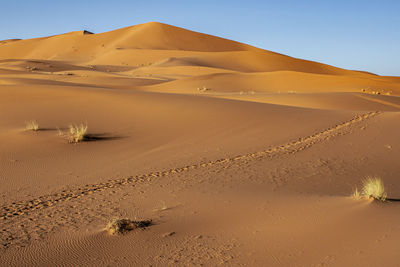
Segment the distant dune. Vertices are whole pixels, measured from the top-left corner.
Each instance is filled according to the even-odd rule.
[[[90,67],[103,72],[110,72],[119,77],[124,77],[133,80],[138,77],[147,79],[149,83],[121,81],[122,84],[139,89],[160,91],[193,93],[198,86],[210,87],[215,92],[238,92],[243,91],[272,92],[311,92],[315,93],[334,92],[361,92],[398,95],[400,91],[400,80],[396,77],[385,77],[366,72],[346,70],[315,62],[294,58],[233,41],[155,22],[143,24],[98,34],[92,34],[86,31],[80,31],[48,37],[17,41],[4,41],[0,47],[1,69],[16,69],[15,63],[9,59],[21,61],[21,69],[32,66],[42,75],[62,71],[77,71],[77,77],[82,69]],[[51,69],[45,66],[48,60],[52,60]],[[157,86],[153,87],[154,79],[158,79]],[[169,68],[175,68],[179,66],[181,68],[170,71]],[[23,61],[33,59],[38,62]],[[93,83],[89,79],[86,83]],[[147,77],[150,73],[152,78]],[[70,67],[66,68],[67,63]]]

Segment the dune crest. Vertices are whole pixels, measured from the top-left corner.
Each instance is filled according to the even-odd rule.
[[[286,93],[291,92],[302,93],[351,92],[389,95],[400,95],[400,81],[398,77],[385,77],[362,71],[347,70],[311,61],[299,59],[254,47],[249,45],[218,37],[196,32],[157,22],[150,22],[97,34],[93,34],[85,30],[47,37],[16,41],[4,41],[0,47],[0,68],[10,70],[16,70],[16,62],[6,61],[11,59],[19,60],[21,69],[25,68],[33,74],[41,74],[41,80],[59,80],[54,74],[70,73],[71,79],[62,78],[63,82],[96,86],[90,76],[104,76],[104,84],[120,88],[129,88],[138,90],[187,93],[192,94],[199,87],[210,87],[214,93],[240,92],[249,91],[275,93]],[[83,73],[85,69],[91,71]],[[36,63],[32,64],[32,58]]]

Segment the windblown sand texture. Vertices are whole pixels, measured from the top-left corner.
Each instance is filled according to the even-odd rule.
[[[0,266],[202,266],[398,266],[398,242],[400,238],[400,184],[399,180],[400,166],[400,77],[387,77],[361,71],[346,70],[315,62],[293,58],[240,43],[160,23],[153,22],[98,34],[82,31],[35,39],[0,41]],[[380,202],[349,197],[368,175],[381,177],[386,187],[388,201]],[[134,221],[151,220],[151,226],[110,236],[105,230],[106,224],[116,218],[126,218]],[[81,142],[68,142],[62,133],[68,133],[70,125],[88,125],[87,132]],[[38,122],[37,131],[25,129],[25,122]]]

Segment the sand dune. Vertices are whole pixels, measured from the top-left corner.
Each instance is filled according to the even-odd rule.
[[[237,42],[160,23],[153,22],[102,33],[80,31],[26,40],[0,40],[0,169],[0,266],[50,266],[59,265],[140,266],[144,265],[213,266],[222,264],[232,266],[397,266],[397,252],[400,186],[398,182],[400,86],[400,77],[386,77],[363,71],[348,70],[284,55]],[[390,201],[383,203],[349,197],[367,175],[378,175],[384,180]],[[153,219],[153,226],[112,237],[104,231],[105,224],[114,218]],[[88,124],[88,138],[77,144],[69,144],[62,133],[67,133],[69,124]],[[27,131],[24,127],[28,120],[38,120],[39,131]]]
[[[325,94],[313,93],[301,94],[289,93],[273,94],[275,93],[255,94],[245,92],[242,94],[216,94],[213,96],[222,98],[256,102],[300,107],[318,109],[344,110],[365,111],[371,110],[394,111],[399,111],[400,105],[400,99],[387,96],[373,95],[368,95],[357,93],[323,93]]]
[[[164,24],[152,22],[99,34],[94,34],[84,31],[80,31],[48,37],[4,43],[0,48],[1,69],[23,71],[29,74],[41,74],[40,80],[60,80],[74,84],[104,85],[126,89],[135,89],[194,94],[198,87],[206,87],[215,92],[235,92],[246,91],[282,93],[293,92],[303,93],[350,92],[398,95],[400,86],[399,77],[385,77],[362,71],[351,71],[315,62],[298,59],[228,40],[195,32]],[[57,75],[69,75],[69,77],[54,77]],[[116,78],[108,81],[113,74]],[[21,84],[28,82],[21,80]]]
[[[286,71],[275,71],[264,73],[216,73],[176,80],[171,82],[150,87],[150,90],[193,93],[197,87],[205,86],[214,92],[235,92],[248,91],[278,93],[307,93],[311,92],[315,93],[338,92],[378,92],[381,94],[400,94],[400,84],[389,82],[382,79],[376,79],[372,77],[365,78],[350,76],[337,76]]]

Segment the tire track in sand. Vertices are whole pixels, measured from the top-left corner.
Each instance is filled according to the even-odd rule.
[[[182,167],[140,175],[117,179],[95,184],[90,184],[80,187],[63,190],[58,193],[42,196],[32,200],[23,202],[16,202],[0,207],[0,220],[9,220],[36,210],[41,210],[54,205],[60,202],[78,198],[108,189],[120,187],[128,184],[149,181],[154,178],[167,176],[191,170],[232,163],[246,162],[259,159],[277,157],[283,155],[288,155],[297,153],[314,145],[338,136],[345,135],[351,133],[351,126],[358,124],[382,113],[377,111],[358,115],[349,120],[333,126],[325,130],[303,138],[278,146],[271,147],[262,151],[215,160],[216,161],[203,162]]]

